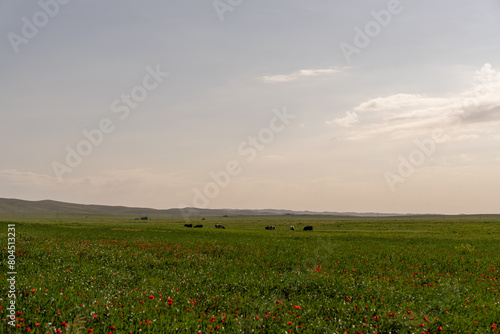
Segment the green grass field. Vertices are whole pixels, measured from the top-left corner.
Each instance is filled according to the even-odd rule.
[[[202,229],[185,228],[183,219],[156,219],[149,221],[136,221],[128,217],[89,216],[86,220],[80,215],[5,217],[0,226],[2,257],[1,329],[7,333],[317,333],[499,333],[500,321],[500,216],[433,216],[370,218],[310,216],[242,217],[195,219],[192,223],[205,225]],[[9,290],[7,233],[9,224],[15,223],[16,317],[13,328],[8,322]],[[314,232],[301,231],[305,225],[314,225]],[[225,224],[226,230],[214,229],[217,223]],[[277,226],[275,231],[264,230],[267,225]],[[294,225],[298,230],[290,232],[289,225]]]

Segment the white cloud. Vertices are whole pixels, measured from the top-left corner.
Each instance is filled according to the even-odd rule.
[[[8,183],[18,186],[43,187],[48,186],[52,186],[57,185],[58,181],[57,177],[52,177],[47,175],[39,174],[32,172],[28,172],[20,171],[13,169],[6,169],[4,170],[0,170],[0,180],[5,181]]]
[[[178,175],[182,173],[169,173],[165,174],[151,168],[137,168],[139,169],[121,170],[116,169],[103,171],[96,175],[78,178],[74,177],[70,178],[64,178],[62,182],[56,177],[29,171],[20,171],[12,169],[0,170],[0,181],[5,184],[34,188],[50,186],[59,189],[78,189],[81,187],[85,188],[90,187],[96,189],[104,190],[121,189],[125,187],[133,189],[134,188],[148,186],[178,186],[191,184]]]
[[[341,125],[339,126],[346,127],[350,127],[354,124],[359,122],[358,117],[358,115],[354,112],[346,111],[346,116],[342,118],[338,118],[332,121],[326,121],[325,123],[329,125],[334,124]]]
[[[340,72],[340,69],[332,68],[327,69],[317,69],[299,70],[290,74],[278,75],[262,76],[261,79],[268,83],[278,83],[294,81],[306,77],[312,77],[332,74]]]
[[[362,103],[354,109],[360,111],[384,111],[393,110],[416,107],[419,106],[430,106],[446,102],[446,99],[435,98],[431,98],[427,97],[417,94],[405,94],[401,93],[386,97],[378,97]]]
[[[461,92],[451,93],[444,96],[429,96],[417,94],[396,94],[384,97],[378,97],[361,103],[353,109],[364,121],[364,125],[355,128],[346,135],[348,140],[359,140],[384,135],[394,139],[398,139],[413,136],[426,135],[433,129],[440,128],[445,129],[450,140],[463,140],[475,138],[485,132],[491,132],[493,128],[500,124],[500,73],[493,70],[490,64],[486,64],[474,75],[472,87]],[[349,123],[349,111],[346,117],[333,121],[344,126]]]
[[[464,134],[456,137],[457,142],[458,141],[462,141],[475,139],[479,138],[479,135],[473,134],[468,134],[470,135]]]
[[[11,169],[0,170],[0,184],[5,194],[24,192],[34,199],[43,199],[48,198],[77,203],[94,203],[118,205],[143,206],[161,208],[175,207],[185,198],[192,196],[191,189],[198,183],[187,178],[184,172],[163,173],[161,169],[151,168],[139,168],[135,169],[116,169],[102,171],[93,175],[78,177],[64,178],[64,182],[59,182],[58,178],[51,176],[28,171],[22,171]],[[138,196],[133,198],[129,195],[134,194]]]

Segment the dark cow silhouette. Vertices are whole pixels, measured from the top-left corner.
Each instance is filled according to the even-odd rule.
[[[274,226],[266,226],[265,229],[268,230],[274,230],[277,228]]]
[[[294,226],[290,226],[290,230],[294,231],[295,230]]]
[[[195,225],[194,228],[203,228],[203,225],[199,224],[201,225]]]
[[[184,224],[184,227],[193,227],[193,225],[191,224]]]
[[[149,220],[149,217],[146,216],[144,217],[139,218],[142,220]]]
[[[215,228],[225,229],[225,227],[221,224],[215,224]]]
[[[306,226],[302,229],[305,231],[312,231],[313,230],[313,226]]]

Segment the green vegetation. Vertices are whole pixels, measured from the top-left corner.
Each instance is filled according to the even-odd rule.
[[[127,217],[68,215],[63,216],[36,216],[10,217],[0,224],[0,235],[2,242],[1,327],[5,333],[223,333],[307,333],[498,333],[496,326],[500,326],[499,280],[500,258],[500,216],[429,216],[373,218],[318,216],[237,217],[196,219],[190,222],[204,225],[203,229],[185,228],[183,219],[140,221]],[[16,223],[16,328],[7,324],[8,273],[7,227],[8,223]],[[314,232],[303,232],[302,226],[314,225]],[[215,229],[213,224],[224,224],[225,230]],[[275,231],[263,230],[268,225],[277,226]],[[297,231],[288,230],[293,224]]]

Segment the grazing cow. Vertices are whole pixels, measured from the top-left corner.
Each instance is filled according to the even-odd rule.
[[[294,231],[295,230],[294,226],[290,226],[290,230]]]
[[[274,226],[266,226],[265,229],[270,230],[274,230],[277,228]]]
[[[201,225],[195,225],[194,228],[203,228],[203,225],[199,224]]]
[[[313,230],[313,226],[306,226],[302,229],[305,231],[312,231]]]
[[[215,224],[215,228],[224,229],[226,228],[221,224]]]
[[[184,227],[193,227],[193,225],[191,224],[184,224]]]
[[[144,217],[139,218],[142,220],[148,220],[150,219],[146,216]]]

